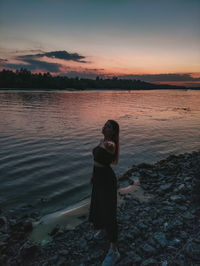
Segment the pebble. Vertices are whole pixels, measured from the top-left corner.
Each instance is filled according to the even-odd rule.
[[[128,181],[132,175],[138,177],[141,186],[147,193],[151,193],[155,196],[145,203],[140,201],[132,195],[123,195],[124,205],[117,209],[118,226],[119,232],[118,240],[119,251],[121,255],[118,265],[154,265],[168,266],[177,265],[199,265],[200,261],[200,210],[199,206],[200,200],[198,196],[199,190],[194,188],[192,184],[198,185],[198,179],[193,180],[195,173],[200,173],[200,151],[189,154],[173,155],[152,165],[143,163],[130,169],[122,176],[124,181],[126,176]],[[80,216],[82,223],[74,229],[61,232],[59,226],[54,227],[48,240],[45,240],[39,245],[27,242],[28,233],[32,230],[32,222],[31,218],[38,220],[40,213],[34,210],[34,204],[3,213],[0,218],[0,264],[5,265],[29,265],[33,266],[62,265],[96,266],[101,264],[105,257],[109,248],[109,243],[106,238],[96,241],[93,236],[94,234],[94,228],[87,222],[87,216]],[[41,202],[44,203],[49,200],[42,197]]]

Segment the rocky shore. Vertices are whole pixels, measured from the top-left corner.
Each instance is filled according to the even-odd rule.
[[[147,164],[133,165],[124,175],[119,178],[119,184],[125,180],[132,185],[135,179],[139,179],[140,185],[145,192],[151,195],[148,201],[141,201],[132,194],[121,195],[124,199],[123,203],[118,208],[118,217],[119,234],[118,241],[121,257],[117,265],[159,265],[163,266],[170,265],[186,265],[184,266],[200,265],[200,151],[169,156],[165,159],[151,165]],[[108,239],[94,239],[94,231],[92,225],[88,223],[87,216],[80,217],[82,223],[72,230],[62,230],[58,227],[54,228],[51,233],[53,239],[51,242],[41,245],[35,243],[31,243],[27,238],[28,234],[32,231],[33,227],[32,223],[40,217],[39,213],[35,211],[34,206],[28,205],[22,208],[4,212],[0,208],[0,265],[39,265],[43,266],[52,265],[83,265],[101,265],[109,247]]]

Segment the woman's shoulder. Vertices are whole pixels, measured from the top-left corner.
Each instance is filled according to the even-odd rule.
[[[104,141],[103,143],[106,150],[113,154],[115,151],[115,145],[114,141]]]

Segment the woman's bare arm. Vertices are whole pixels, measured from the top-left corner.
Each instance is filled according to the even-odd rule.
[[[115,144],[113,141],[104,141],[104,146],[107,151],[113,154],[115,153],[115,147],[116,149]]]

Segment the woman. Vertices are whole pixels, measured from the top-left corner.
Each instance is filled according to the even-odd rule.
[[[117,181],[116,176],[110,164],[117,164],[119,157],[119,125],[116,121],[112,120],[108,120],[103,127],[102,131],[104,138],[100,143],[100,144],[93,149],[94,165],[93,170],[93,174],[91,179],[92,187],[92,191],[89,214],[89,222],[93,223],[95,229],[104,229],[108,239],[110,242],[110,248],[103,262],[102,266],[109,265],[114,265],[120,256],[117,246],[117,236],[118,230],[116,212],[117,214]]]

